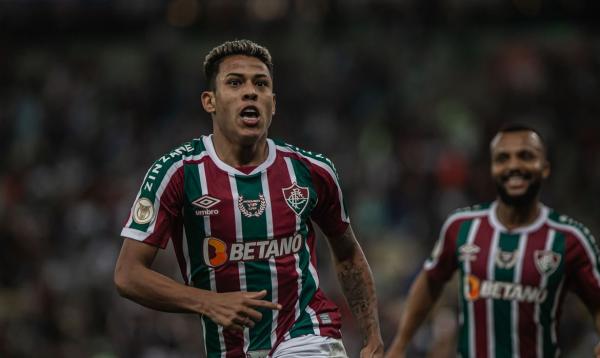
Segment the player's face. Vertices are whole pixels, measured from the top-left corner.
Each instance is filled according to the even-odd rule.
[[[203,105],[206,111],[213,114],[213,130],[216,135],[224,136],[229,142],[242,145],[251,145],[262,139],[266,139],[268,129],[275,111],[275,98],[271,76],[267,67],[263,62],[256,58],[243,55],[228,56],[220,63],[214,91],[204,92],[202,98]]]
[[[530,204],[533,200],[537,200],[542,181],[549,176],[550,170],[540,138],[534,132],[525,130],[513,132],[501,133],[495,137],[491,144],[491,174],[497,188],[500,199],[505,203],[512,206],[518,206]]]

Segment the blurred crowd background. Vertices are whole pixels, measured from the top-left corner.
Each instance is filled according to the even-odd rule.
[[[554,171],[543,189],[544,203],[578,219],[599,236],[600,230],[600,5],[594,0],[207,0],[0,0],[0,357],[202,357],[201,326],[196,316],[154,312],[117,296],[111,277],[121,241],[119,234],[145,172],[154,160],[182,142],[211,132],[211,120],[201,109],[199,97],[206,84],[202,75],[203,57],[212,47],[232,38],[250,38],[268,47],[274,58],[278,108],[270,136],[328,155],[337,165],[354,227],[370,261],[377,283],[382,328],[386,345],[391,341],[408,287],[432,247],[443,219],[455,208],[493,199],[495,192],[489,177],[488,142],[502,122],[519,121],[537,126],[547,141]],[[453,356],[457,291],[450,289],[429,323],[419,332],[409,356]],[[597,340],[589,315],[576,298],[568,298],[561,326],[563,351],[567,357],[589,357]],[[339,292],[326,245],[321,244],[320,267],[323,289],[339,303],[346,318],[343,334],[351,357],[357,356],[360,339]],[[156,268],[181,282],[170,248],[159,253]]]

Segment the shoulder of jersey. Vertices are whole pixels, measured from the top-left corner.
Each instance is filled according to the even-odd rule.
[[[548,220],[552,223],[569,227],[575,230],[593,242],[595,242],[594,238],[591,231],[584,225],[580,222],[566,215],[558,213],[550,208],[550,212],[548,216]]]
[[[162,163],[166,164],[175,162],[179,161],[183,159],[193,159],[205,153],[206,149],[203,142],[202,143],[202,138],[197,138],[190,141],[184,143],[174,148],[169,152],[165,154],[156,161],[158,163]]]
[[[278,140],[274,140],[275,145],[276,143],[277,148],[288,152],[292,152],[306,158],[310,161],[312,159],[323,163],[329,166],[335,170],[335,167],[332,161],[321,153],[319,153],[303,149],[298,147]]]
[[[486,203],[484,204],[478,204],[459,208],[453,211],[450,216],[457,214],[475,214],[481,212],[481,213],[485,212],[490,209],[491,203]]]

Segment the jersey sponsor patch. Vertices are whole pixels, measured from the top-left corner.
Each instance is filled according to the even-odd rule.
[[[240,242],[231,243],[229,245],[222,240],[212,237],[205,238],[203,244],[203,257],[206,265],[212,267],[217,267],[229,262],[266,260],[298,253],[303,245],[303,237],[299,232],[291,236],[267,240]]]
[[[258,194],[258,199],[245,199],[242,195],[238,199],[238,207],[240,211],[244,216],[249,218],[256,217],[260,217],[264,213],[266,206],[266,201],[262,193]]]
[[[543,289],[539,287],[523,285],[517,283],[496,281],[481,280],[477,277],[473,275],[466,275],[464,282],[464,295],[467,300],[472,301],[489,298],[493,299],[533,303],[543,303],[546,299],[548,294],[547,289]]]
[[[220,202],[220,200],[211,196],[207,195],[203,195],[197,199],[192,202],[193,205],[200,208],[194,211],[197,216],[203,216],[216,215],[220,214],[218,209],[211,209]]]
[[[287,204],[296,214],[296,215],[300,216],[307,206],[309,200],[309,196],[310,190],[306,187],[298,186],[295,181],[291,186],[286,188],[282,188],[283,195],[285,199]]]
[[[559,265],[561,260],[561,255],[555,252],[548,250],[536,250],[534,253],[534,257],[535,265],[539,272],[543,276],[548,276],[555,272]]]
[[[154,215],[154,208],[152,202],[148,199],[144,197],[140,197],[134,205],[133,216],[133,220],[138,224],[143,225],[149,223],[153,219]]]
[[[518,257],[518,250],[512,251],[503,251],[499,249],[497,252],[495,259],[496,266],[501,269],[510,269],[514,267],[517,261]]]

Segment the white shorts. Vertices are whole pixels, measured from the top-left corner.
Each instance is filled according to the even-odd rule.
[[[270,357],[273,358],[294,358],[298,357],[315,358],[348,358],[341,339],[337,339],[330,337],[326,337],[314,335],[304,335],[281,342]],[[266,354],[261,356],[260,352],[248,352],[247,357],[266,357]]]

